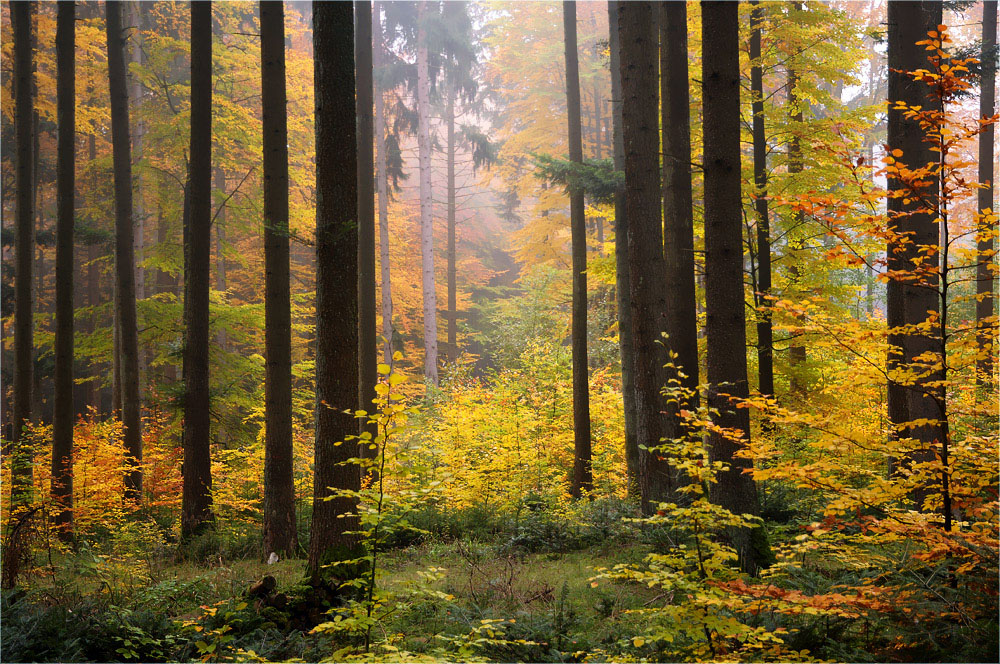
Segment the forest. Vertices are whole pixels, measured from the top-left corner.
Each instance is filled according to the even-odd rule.
[[[2,347],[0,351],[0,660],[7,662],[452,662],[1000,662],[1000,608],[996,142],[997,0],[450,1],[4,0],[0,6],[0,166]]]

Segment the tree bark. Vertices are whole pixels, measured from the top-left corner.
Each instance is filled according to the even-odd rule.
[[[574,465],[571,495],[575,498],[593,490],[589,396],[589,379],[587,342],[586,226],[583,189],[575,188],[570,190],[570,210],[572,273],[572,323],[571,328],[573,392],[574,442]],[[563,1],[564,36],[567,95],[569,161],[579,164],[583,162],[581,120],[581,108],[577,42],[576,1]]]
[[[452,362],[457,359],[457,281],[456,254],[456,199],[455,166],[455,82],[448,80],[446,84],[446,107],[445,111],[446,133],[447,221],[447,285],[448,327],[447,358]]]
[[[54,505],[54,520],[60,540],[72,541],[73,501],[72,466],[74,411],[73,391],[74,244],[75,182],[75,3],[71,1],[58,2],[56,44],[57,74],[57,193],[56,274],[55,376],[51,492]]]
[[[625,213],[628,220],[629,267],[634,356],[637,442],[639,446],[639,477],[642,508],[648,515],[659,502],[671,499],[673,489],[670,468],[660,447],[664,438],[673,438],[674,431],[668,431],[661,390],[666,384],[666,364],[668,359],[662,336],[666,329],[666,285],[663,279],[664,268],[662,220],[660,203],[661,185],[659,166],[658,33],[653,5],[649,2],[620,2],[618,6],[618,26],[619,30],[625,186]]]
[[[417,48],[417,79],[418,149],[422,274],[424,357],[424,377],[432,385],[438,385],[438,348],[436,315],[437,307],[434,261],[433,232],[433,205],[431,183],[432,178],[430,123],[430,79],[427,29],[425,25],[428,8],[426,0],[422,0],[418,5]]]
[[[772,321],[770,312],[771,274],[771,262],[769,216],[767,193],[767,150],[764,117],[763,78],[761,60],[761,25],[763,21],[763,9],[757,0],[752,0],[750,45],[752,111],[753,161],[755,190],[753,195],[756,218],[756,279],[754,297],[757,313],[756,329],[757,333],[758,389],[764,396],[774,396],[773,341]]]
[[[33,182],[34,145],[32,135],[34,69],[31,30],[32,2],[15,2],[10,5],[10,11],[14,45],[14,68],[13,89],[15,104],[15,258],[14,368],[13,389],[11,486],[12,506],[26,503],[30,495],[33,475],[30,449],[22,443],[23,428],[31,421],[33,374],[33,333],[32,280],[34,245],[34,205]]]
[[[994,287],[996,282],[996,264],[994,235],[997,225],[995,220],[981,229],[977,242],[978,257],[977,276],[977,301],[976,312],[979,358],[977,362],[978,382],[986,395],[992,394],[992,387],[996,385],[994,341],[997,333]],[[980,117],[987,118],[995,115],[997,19],[997,0],[984,0],[983,7],[982,45],[981,61],[982,65],[980,101]],[[994,158],[995,125],[989,124],[979,136],[978,180],[984,187],[978,190],[977,206],[980,212],[989,208],[995,216],[998,212],[995,205]]]
[[[335,560],[353,559],[358,556],[357,515],[357,500],[342,496],[326,500],[340,490],[357,491],[360,487],[360,468],[347,461],[358,456],[355,437],[359,428],[352,414],[358,403],[358,301],[357,156],[353,17],[351,3],[313,2],[316,119],[316,365],[316,424],[313,516],[308,567],[312,579],[319,580],[321,566]]]
[[[636,397],[634,383],[634,365],[633,336],[630,297],[629,223],[626,214],[625,189],[622,185],[616,190],[614,199],[615,213],[615,242],[616,284],[619,342],[621,363],[626,471],[629,495],[636,498],[639,494],[639,451],[636,424]],[[619,0],[610,0],[608,4],[610,61],[612,100],[612,146],[615,171],[624,171],[624,146],[622,132],[622,108],[619,29],[618,22]]]
[[[735,456],[750,438],[749,411],[731,402],[731,398],[744,399],[748,397],[743,280],[740,155],[740,88],[738,2],[703,2],[701,6],[703,23],[704,172],[705,176],[706,307],[708,405],[719,413],[713,417],[715,425],[740,432],[742,440],[734,440],[716,433],[709,434],[708,442],[711,461],[724,463],[729,467],[718,474],[716,483],[712,488],[712,500],[735,514],[760,514],[755,481],[743,471],[752,468],[752,461]],[[770,554],[762,528],[730,530],[730,539],[739,556],[741,568],[752,574],[766,564]]]
[[[383,362],[391,365],[393,355],[392,346],[393,329],[391,320],[393,316],[390,259],[388,205],[388,184],[386,142],[386,127],[383,91],[376,88],[374,96],[375,111],[376,155],[377,174],[381,291],[382,333],[384,347]],[[381,71],[384,57],[381,18],[381,2],[375,2],[373,14],[374,58],[375,68]]]
[[[138,500],[142,494],[142,453],[141,408],[139,388],[138,353],[132,212],[132,185],[131,152],[129,137],[128,98],[124,51],[126,35],[122,28],[121,3],[107,3],[105,7],[108,59],[115,198],[115,262],[117,291],[116,300],[119,346],[121,391],[120,395],[126,459],[130,467],[125,476],[125,494],[127,499]]]
[[[260,2],[263,139],[265,279],[265,454],[263,532],[263,555],[277,553],[286,557],[296,553],[297,543],[293,465],[290,276],[288,143],[287,128],[284,11],[281,1]]]
[[[140,168],[134,174],[134,211],[133,215],[134,231],[133,235],[135,263],[135,296],[137,301],[145,299],[145,270],[142,263],[144,259],[145,221],[146,214],[144,196],[145,187]],[[132,155],[137,165],[142,161],[143,153],[144,124],[141,119],[143,84],[137,75],[132,75],[130,97],[132,102],[134,122],[131,127]],[[131,37],[130,63],[142,66],[144,58],[141,37],[143,22],[144,2],[138,0],[129,4],[130,23],[129,30]],[[144,387],[143,378],[147,372],[146,350],[140,347],[138,357],[138,367],[140,379],[140,399]]]
[[[676,367],[684,375],[678,376],[681,385],[694,393],[686,407],[692,411],[698,404],[697,392],[699,376],[697,314],[692,193],[690,118],[686,3],[665,2],[660,5],[662,14],[660,18],[661,41],[662,119],[664,142],[663,204],[664,208],[665,274],[668,316],[666,326],[670,347],[676,355]]]

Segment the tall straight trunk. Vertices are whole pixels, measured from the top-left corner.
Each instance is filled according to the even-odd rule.
[[[263,554],[277,553],[286,556],[295,554],[297,545],[293,459],[290,281],[288,144],[287,131],[285,49],[283,2],[277,1],[260,2],[263,136],[265,285],[265,447],[263,537]]]
[[[743,471],[752,469],[752,462],[735,455],[750,439],[749,411],[731,402],[731,397],[744,400],[748,395],[743,280],[740,156],[740,124],[739,15],[737,2],[706,2],[701,3],[703,24],[704,171],[705,175],[706,310],[708,405],[718,413],[713,418],[715,425],[741,434],[741,441],[714,432],[709,435],[708,443],[711,461],[728,464],[728,470],[719,473],[711,495],[713,501],[735,514],[760,514],[755,481]],[[744,570],[752,574],[766,564],[769,556],[763,529],[732,528],[729,535]]]
[[[447,222],[447,263],[448,349],[447,353],[449,361],[454,361],[457,357],[457,279],[456,256],[456,198],[455,165],[455,85],[449,80],[446,84],[446,109],[445,113],[446,131]]]
[[[595,157],[599,160],[603,158],[602,131],[601,132],[602,122],[602,115],[601,111],[603,103],[601,98],[597,81],[595,80],[593,88],[594,98],[594,113]]]
[[[357,92],[356,97],[356,110],[358,122],[357,143],[358,231],[359,254],[358,261],[359,324],[359,409],[372,412],[377,378],[378,355],[376,309],[374,153],[373,87],[372,3],[368,1],[355,2],[355,59]],[[373,457],[371,445],[363,445],[361,451],[363,455]],[[377,432],[368,426],[374,436]]]
[[[664,146],[663,192],[665,276],[668,315],[666,323],[670,349],[676,354],[676,367],[683,375],[679,376],[680,384],[694,393],[687,407],[692,410],[697,406],[697,391],[699,376],[697,314],[692,196],[690,117],[686,4],[682,2],[668,2],[660,4],[662,115]]]
[[[587,336],[586,226],[583,188],[573,188],[570,192],[570,213],[572,268],[572,323],[571,328],[573,391],[574,442],[574,468],[570,494],[575,498],[593,490]],[[576,4],[573,0],[563,1],[564,36],[567,94],[569,161],[579,164],[583,162],[582,143],[579,73],[577,43]]]
[[[995,360],[994,341],[997,331],[994,291],[996,276],[996,261],[993,234],[996,230],[995,221],[980,232],[977,242],[978,257],[977,278],[977,298],[976,315],[978,335],[979,358],[977,362],[978,380],[982,387],[995,386],[994,365]],[[983,4],[982,49],[981,59],[982,67],[980,99],[980,117],[992,117],[996,111],[995,97],[996,83],[997,0],[985,0]],[[993,201],[995,193],[994,174],[994,151],[995,127],[990,123],[979,136],[978,181],[985,186],[978,190],[977,208],[982,211],[988,208],[995,214],[999,213]]]
[[[664,267],[662,221],[660,201],[658,75],[658,32],[653,4],[649,2],[619,2],[618,13],[625,185],[625,213],[628,220],[630,295],[634,355],[637,441],[642,450],[639,455],[639,477],[642,508],[648,515],[660,501],[670,500],[674,488],[670,467],[659,448],[664,438],[672,438],[675,431],[669,430],[661,390],[666,384],[667,353],[662,341],[662,333],[666,331],[666,285],[663,279]]]
[[[33,339],[32,274],[34,249],[33,208],[34,204],[33,183],[34,144],[32,138],[34,68],[31,29],[32,2],[14,2],[10,6],[14,46],[15,147],[15,281],[14,358],[11,479],[12,505],[26,502],[30,493],[33,475],[30,449],[22,443],[23,427],[31,421],[31,400],[33,380]]]
[[[56,44],[57,72],[57,199],[56,268],[55,376],[51,492],[55,509],[54,519],[60,538],[67,542],[72,539],[73,508],[72,501],[72,460],[74,413],[73,390],[74,244],[75,178],[75,2],[66,1],[58,3]]]
[[[433,232],[433,204],[431,182],[432,173],[430,125],[430,79],[427,29],[425,24],[428,9],[426,0],[421,0],[418,6],[417,49],[416,61],[417,69],[418,154],[422,272],[424,363],[424,375],[426,380],[436,386],[438,382],[438,347],[436,313],[437,307],[434,261]]]
[[[803,159],[799,133],[803,115],[797,93],[799,76],[793,67],[789,67],[787,75],[788,102],[791,108],[790,117],[794,125],[788,148],[788,174],[794,177],[803,173]],[[789,344],[790,383],[792,392],[801,395],[806,389],[802,381],[799,372],[807,357],[806,349],[801,340],[793,336]],[[801,277],[796,256],[800,248],[798,240],[793,238],[788,244],[787,254],[790,261],[789,274],[791,285],[796,288]],[[794,212],[794,227],[799,228],[804,224],[805,212],[799,209]],[[798,7],[798,3],[793,1],[793,6]]]
[[[616,287],[619,340],[621,362],[626,472],[629,496],[635,497],[639,495],[639,450],[637,436],[637,424],[632,319],[630,301],[629,223],[626,214],[625,189],[622,185],[616,190],[614,198],[615,214],[615,241]],[[612,139],[614,166],[616,171],[624,171],[624,146],[622,130],[622,108],[619,27],[618,22],[619,0],[610,0],[608,4],[612,118]]]
[[[393,329],[392,324],[392,297],[390,259],[388,207],[388,183],[386,145],[386,127],[383,91],[377,88],[374,95],[375,113],[375,146],[377,179],[381,296],[383,351],[383,363],[391,364],[393,355],[392,346]],[[373,11],[374,65],[380,72],[383,65],[384,53],[381,20],[381,2],[375,2]]]
[[[763,82],[761,59],[761,25],[763,21],[763,9],[757,0],[752,0],[750,45],[752,110],[753,160],[755,191],[753,197],[756,216],[756,251],[757,265],[754,297],[757,310],[757,323],[758,390],[764,395],[774,395],[773,336],[769,297],[771,292],[771,260],[769,218],[767,191],[767,150],[764,119]]]
[[[124,47],[127,34],[122,30],[121,3],[105,3],[107,39],[115,199],[115,239],[116,301],[119,346],[120,368],[120,396],[126,460],[130,467],[125,476],[125,497],[134,500],[142,497],[142,453],[141,408],[139,388],[138,353],[132,213],[132,173]]]
[[[189,164],[190,214],[188,238],[188,315],[185,349],[184,445],[182,519],[182,535],[189,537],[201,531],[212,520],[211,433],[209,377],[210,352],[209,343],[209,303],[211,268],[212,179],[211,156],[212,48],[212,4],[207,1],[191,2],[191,100],[190,153],[193,157]]]
[[[227,289],[227,268],[225,254],[226,232],[226,207],[223,205],[214,216],[215,246],[215,289],[223,294]],[[218,166],[213,169],[214,187],[219,196],[224,198],[226,189],[226,171]],[[225,329],[220,328],[216,333],[216,344],[223,350],[227,350],[227,335]]]
[[[937,268],[932,276],[910,274],[917,268],[924,270],[937,266],[938,256],[939,227],[935,214],[927,212],[922,201],[900,197],[908,189],[904,183],[891,176],[886,180],[890,194],[887,203],[890,237],[887,249],[889,270],[906,276],[888,281],[890,342],[891,350],[903,367],[913,367],[921,363],[915,360],[926,352],[936,351],[940,340],[919,327],[940,307],[937,290]],[[892,107],[897,102],[940,109],[940,99],[935,99],[926,83],[914,81],[907,72],[927,67],[926,51],[915,42],[925,39],[929,30],[936,30],[942,19],[941,3],[926,1],[889,3],[888,24],[889,108],[888,123],[888,148],[904,153],[897,159],[911,169],[923,168],[938,161],[939,156],[925,140],[925,133],[918,123]],[[905,411],[896,403],[889,403],[890,419],[897,430],[905,428],[907,436],[919,440],[921,448],[906,461],[926,462],[934,460],[933,446],[944,440],[938,407],[927,384],[940,379],[920,366],[923,375],[896,388],[896,398],[905,398]],[[938,189],[936,183],[922,190],[922,196],[930,200],[936,200]],[[918,490],[913,493],[913,500],[921,507],[925,493]],[[896,380],[890,375],[890,391]]]
[[[357,458],[357,424],[352,412],[359,402],[358,385],[358,263],[356,127],[353,20],[351,3],[313,2],[316,154],[316,395],[313,517],[308,564],[309,574],[317,581],[323,564],[358,557],[357,500],[341,495],[334,497],[337,490],[357,491],[360,487],[360,470],[350,459]]]
[[[142,169],[135,171],[135,191],[133,220],[134,228],[135,284],[136,288],[135,295],[137,301],[145,299],[145,271],[143,264],[145,243],[145,216],[144,185],[142,181]],[[131,128],[131,134],[133,157],[138,164],[143,157],[144,124],[140,118],[143,92],[143,85],[137,74],[132,78],[130,96],[132,102],[134,121]],[[144,61],[141,32],[143,25],[144,2],[139,1],[129,3],[130,23],[129,30],[131,37],[130,63],[142,66]],[[140,381],[140,398],[143,387],[142,378],[147,372],[146,350],[140,347],[138,358]]]

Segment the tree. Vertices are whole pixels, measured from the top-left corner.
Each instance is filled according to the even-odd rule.
[[[738,433],[739,439],[713,429],[708,438],[710,460],[726,464],[711,492],[712,500],[735,514],[760,514],[755,481],[743,471],[752,469],[752,461],[735,455],[750,438],[749,412],[731,400],[748,398],[743,281],[740,154],[740,88],[738,2],[703,2],[702,1],[703,67],[702,75],[704,140],[705,260],[708,406],[716,411],[714,425]],[[769,554],[763,529],[734,528],[730,534],[743,570],[753,573],[766,564]]]
[[[125,477],[126,497],[135,500],[142,496],[142,443],[138,361],[138,337],[135,292],[135,269],[132,216],[132,173],[124,47],[127,35],[122,28],[122,3],[109,2],[105,5],[114,182],[115,220],[116,321],[119,328],[120,366],[121,402],[124,445],[129,466]]]
[[[354,559],[358,542],[355,498],[337,494],[337,490],[356,491],[360,488],[360,468],[349,460],[357,458],[357,424],[353,416],[358,404],[358,293],[357,158],[353,16],[351,3],[315,2],[313,6],[316,152],[316,390],[313,522],[309,550],[308,573],[317,580],[321,566],[334,560]]]
[[[295,554],[297,540],[293,469],[291,335],[291,315],[290,294],[288,144],[285,61],[284,8],[281,1],[260,2],[261,50],[261,77],[263,132],[265,290],[265,452],[263,530],[263,553]]]
[[[773,339],[769,297],[771,290],[771,257],[767,184],[767,150],[764,117],[763,72],[761,58],[761,25],[763,21],[763,9],[757,0],[751,0],[751,31],[749,47],[751,66],[752,123],[754,187],[753,198],[756,217],[756,281],[754,289],[754,299],[757,310],[757,325],[758,389],[763,395],[774,395]]]
[[[24,427],[31,421],[33,356],[32,274],[34,247],[33,209],[34,205],[32,169],[34,163],[32,132],[34,71],[31,32],[32,3],[18,2],[10,5],[11,19],[14,38],[14,81],[16,149],[15,182],[15,263],[14,364],[12,428],[11,434],[12,466],[11,490],[13,504],[24,502],[31,489],[33,475],[29,450],[22,440]]]
[[[570,213],[572,268],[572,323],[571,328],[572,354],[574,431],[574,467],[571,494],[576,498],[593,489],[591,462],[591,436],[589,402],[589,372],[587,350],[587,288],[586,265],[586,225],[583,188],[570,187]],[[569,160],[577,165],[583,162],[582,152],[580,96],[577,43],[576,3],[571,0],[564,0],[563,5],[564,35],[567,96]]]
[[[995,385],[993,340],[997,328],[994,293],[994,286],[996,277],[995,236],[997,225],[994,215],[992,223],[985,222],[977,239],[979,262],[977,269],[977,296],[976,315],[980,358],[978,362],[979,380],[984,387]],[[991,118],[995,115],[997,24],[997,0],[984,0],[983,5],[980,105],[980,118]],[[995,215],[998,211],[994,204],[995,187],[994,178],[994,152],[995,128],[991,122],[979,136],[978,181],[985,186],[978,190],[977,208],[983,215],[988,208]]]
[[[668,500],[673,489],[670,467],[659,451],[663,439],[673,437],[674,432],[668,430],[661,390],[666,384],[667,355],[662,336],[666,329],[666,286],[663,279],[664,268],[659,161],[657,28],[652,4],[648,2],[620,2],[618,8],[622,109],[622,125],[625,165],[625,214],[628,220],[628,242],[632,329],[635,375],[637,441],[641,451],[639,457],[639,477],[642,506],[645,513],[651,512],[660,501]]]
[[[389,194],[387,164],[386,125],[384,103],[384,92],[379,86],[374,95],[375,113],[374,122],[378,207],[381,301],[383,349],[383,362],[390,363],[392,356],[393,316],[390,258],[388,209],[388,198]],[[385,57],[381,16],[381,2],[375,2],[372,19],[373,49],[374,66],[381,73]]]
[[[209,323],[210,259],[212,212],[211,195],[212,179],[211,156],[212,121],[212,5],[210,1],[191,2],[191,101],[189,183],[190,195],[189,228],[186,239],[189,261],[187,279],[187,310],[185,349],[184,442],[182,535],[189,537],[201,531],[212,518],[211,433],[209,377]]]
[[[912,197],[895,196],[893,192],[906,190],[907,184],[890,172],[887,182],[889,197],[887,201],[889,236],[887,251],[887,324],[889,328],[889,391],[888,414],[895,433],[918,440],[923,449],[914,454],[915,461],[932,454],[933,440],[942,440],[936,404],[927,383],[938,379],[928,373],[913,380],[906,376],[906,369],[918,356],[935,348],[933,333],[920,328],[931,312],[939,312],[936,270],[925,285],[911,275],[928,272],[920,268],[925,262],[938,260],[939,222],[922,201]],[[940,109],[940,99],[933,96],[929,87],[913,79],[908,73],[927,66],[924,46],[916,45],[941,23],[942,11],[940,2],[889,2],[888,19],[889,112],[887,136],[889,149],[897,160],[910,168],[922,168],[938,160],[918,121],[910,118],[899,104]],[[929,199],[938,195],[936,180],[930,180],[924,196]],[[916,502],[922,502],[921,495],[913,495]],[[926,424],[908,426],[918,420]]]
[[[421,0],[418,5],[417,20],[417,80],[418,142],[422,276],[424,357],[424,378],[435,386],[438,382],[438,369],[437,365],[438,347],[436,314],[437,310],[433,241],[433,197],[431,183],[430,95],[431,79],[429,68],[428,37],[427,25],[429,21],[427,0]]]
[[[665,276],[668,315],[666,323],[669,347],[676,355],[675,365],[683,374],[679,383],[696,394],[699,378],[697,312],[695,280],[695,261],[692,201],[691,151],[686,3],[661,3],[660,31],[661,39],[661,95],[663,135],[664,139],[663,196]]]
[[[635,378],[632,322],[630,300],[630,281],[628,243],[628,219],[626,215],[625,190],[623,182],[614,193],[615,231],[616,299],[618,314],[618,330],[622,380],[621,384],[624,420],[626,471],[630,495],[638,495],[639,483],[639,449],[637,436]],[[608,4],[610,66],[611,73],[612,143],[614,167],[616,171],[624,172],[624,146],[622,132],[622,114],[620,48],[618,21],[619,0],[610,0]]]
[[[355,60],[357,91],[356,100],[358,124],[357,141],[358,231],[359,253],[358,263],[359,323],[359,409],[372,412],[377,378],[378,350],[377,345],[375,251],[375,184],[373,108],[374,100],[372,18],[372,3],[368,1],[355,2]],[[363,445],[361,451],[363,455],[373,456],[370,445]]]
[[[56,310],[55,351],[55,379],[51,494],[56,508],[54,518],[60,537],[65,541],[72,540],[73,504],[72,466],[74,413],[73,386],[73,332],[74,258],[73,254],[75,199],[75,2],[67,1],[58,3],[56,44],[57,70],[57,120],[58,124],[57,171]]]

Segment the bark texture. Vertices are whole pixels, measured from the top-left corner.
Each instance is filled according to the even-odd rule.
[[[421,0],[418,6],[417,19],[417,52],[416,57],[417,71],[418,155],[422,273],[424,360],[424,377],[430,383],[437,386],[438,380],[437,301],[434,262],[433,231],[433,204],[431,179],[430,92],[431,85],[429,67],[428,38],[426,26],[428,4],[426,0]]]
[[[996,385],[994,344],[997,332],[996,312],[994,291],[996,282],[996,263],[994,235],[998,224],[994,221],[981,232],[977,242],[980,263],[977,268],[977,299],[976,314],[980,357],[977,363],[979,380],[982,387],[991,388]],[[987,0],[983,3],[982,52],[980,59],[983,68],[981,81],[980,102],[980,116],[986,118],[995,115],[996,77],[997,0]],[[995,124],[990,124],[979,136],[978,181],[986,186],[978,191],[977,207],[981,211],[991,209],[994,215],[998,213],[994,200],[995,193],[994,168]]]

